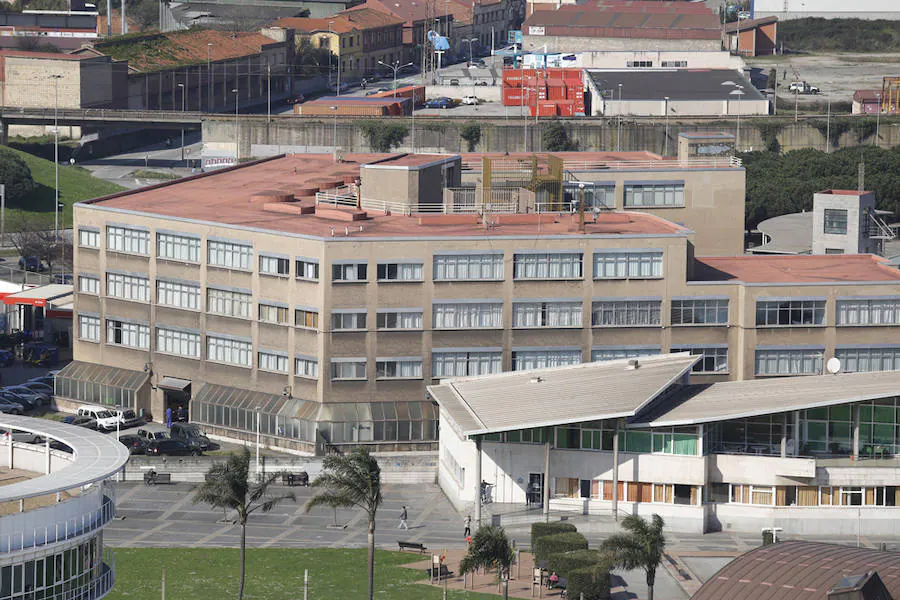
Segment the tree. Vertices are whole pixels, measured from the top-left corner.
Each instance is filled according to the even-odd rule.
[[[318,506],[341,507],[357,507],[366,512],[368,523],[368,599],[372,600],[374,596],[374,574],[376,513],[383,500],[381,485],[380,468],[375,458],[364,447],[357,447],[349,455],[331,454],[324,458],[322,474],[313,481],[311,486],[322,490],[308,501],[305,508],[307,512]]]
[[[53,264],[62,264],[71,268],[73,254],[71,241],[66,239],[61,233],[58,237],[54,229],[54,222],[52,218],[40,213],[23,213],[10,222],[10,241],[21,257],[35,257],[42,261],[46,262],[52,273]]]
[[[333,56],[329,48],[314,46],[309,39],[303,39],[295,52],[295,73],[304,77],[327,76],[333,60]]]
[[[490,525],[480,527],[476,532],[469,547],[468,552],[460,562],[460,572],[464,574],[480,568],[497,568],[502,587],[502,596],[504,600],[508,597],[508,580],[510,567],[516,556],[503,527]]]
[[[368,141],[370,147],[373,152],[389,152],[394,148],[399,146],[407,135],[408,130],[405,125],[380,121],[373,121],[367,120],[359,123],[359,128]]]
[[[250,475],[250,452],[245,446],[240,453],[230,455],[227,462],[214,464],[207,472],[205,481],[196,494],[193,502],[208,504],[213,507],[234,510],[241,528],[240,549],[240,571],[238,600],[242,600],[245,586],[246,551],[246,528],[250,515],[257,511],[268,512],[284,500],[297,501],[293,493],[277,495],[270,494],[270,488],[282,474],[278,473],[257,476],[254,481]]]
[[[14,152],[3,147],[0,151],[0,183],[5,184],[7,207],[23,208],[30,210],[40,209],[44,207],[25,206],[25,201],[36,187],[29,167],[21,157]]]
[[[578,144],[570,139],[567,129],[560,121],[553,121],[545,122],[542,126],[541,132],[542,142],[542,147],[549,152],[574,151],[578,149]]]
[[[467,123],[460,129],[460,138],[467,142],[468,152],[474,152],[476,147],[481,140],[482,136],[481,126],[477,123]]]
[[[608,552],[613,565],[628,570],[641,569],[645,572],[648,589],[648,600],[653,600],[655,577],[657,569],[661,564],[666,544],[666,540],[663,533],[664,521],[659,515],[653,514],[649,521],[637,515],[628,515],[622,521],[621,526],[628,532],[615,534],[606,539],[601,547],[604,551]]]

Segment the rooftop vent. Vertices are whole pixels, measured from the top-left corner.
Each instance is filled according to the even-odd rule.
[[[627,370],[635,370],[639,368],[640,366],[639,360],[636,358],[628,359]]]

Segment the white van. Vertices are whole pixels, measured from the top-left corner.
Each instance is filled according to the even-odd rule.
[[[112,411],[106,408],[99,406],[84,405],[79,407],[76,414],[79,416],[86,416],[95,419],[99,429],[110,431],[115,430],[119,421],[118,416]]]

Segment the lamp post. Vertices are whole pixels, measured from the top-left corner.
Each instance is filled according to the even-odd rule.
[[[212,101],[212,87],[211,60],[211,47],[214,45],[210,41],[207,45],[207,74],[208,78],[207,85],[207,111],[211,113]]]
[[[336,134],[337,122],[337,113],[338,107],[333,105],[329,107],[333,112],[334,119],[333,120],[333,151],[337,151],[337,138]]]
[[[240,133],[238,121],[239,109],[239,90],[236,88],[231,90],[234,95],[235,93],[235,137],[236,141],[235,154],[235,165],[237,165],[239,161],[240,141]]]
[[[182,97],[182,111],[184,114],[186,105],[185,103],[186,95],[185,83],[179,83],[176,85],[180,88]],[[184,151],[185,137],[184,139],[185,133],[183,125],[181,131],[181,161],[184,162],[185,158],[185,149]]]
[[[478,41],[478,38],[467,38],[462,40],[464,41],[462,42],[468,43],[470,52],[470,64],[473,60],[473,50],[472,43]]]
[[[412,61],[403,65],[399,65],[399,60],[395,61],[394,65],[388,64],[378,59],[378,64],[379,64],[393,70],[393,97],[396,97],[397,83],[397,75],[399,70],[413,65]]]
[[[733,87],[734,89],[729,92],[729,96],[737,96],[738,100],[736,140],[735,146],[737,151],[740,151],[740,131],[741,109],[741,98],[744,94],[744,86],[740,85],[733,81],[729,80],[721,83],[722,86]],[[726,102],[726,115],[731,111],[728,108],[729,104]]]
[[[621,124],[622,102],[622,90],[623,84],[618,82],[618,98],[617,121],[617,138],[616,151],[619,152],[621,151],[620,137],[621,133]]]
[[[339,34],[336,40],[334,36],[335,33],[333,27],[335,21],[331,20],[329,23],[329,32],[331,35],[331,41],[334,41],[336,50],[335,55],[337,66],[336,95],[340,97],[341,89],[340,83],[341,77],[341,64],[342,60],[340,54],[340,45]]]
[[[881,98],[881,93],[876,93],[876,97],[878,102],[878,109],[876,115],[876,130],[874,140],[874,145],[878,146],[878,141],[880,129],[880,114],[882,109]]]
[[[670,97],[664,97],[665,103],[664,109],[665,113],[665,129],[664,152],[664,156],[668,155],[669,126],[669,103]]]
[[[54,124],[54,170],[55,176],[54,195],[55,199],[54,208],[55,219],[54,234],[54,239],[58,244],[59,234],[59,152],[58,154],[59,144],[58,115],[59,91],[59,80],[63,77],[59,74],[55,74],[50,77],[54,79],[55,91]]]

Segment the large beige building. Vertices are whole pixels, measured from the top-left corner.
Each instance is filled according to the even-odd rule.
[[[684,350],[705,355],[695,369],[695,381],[822,372],[823,359],[839,355],[853,371],[900,361],[900,346],[889,346],[894,326],[900,324],[900,273],[871,256],[744,257],[742,252],[744,172],[733,159],[690,157],[692,140],[675,160],[644,153],[573,153],[513,156],[393,155],[298,155],[279,157],[142,190],[124,192],[75,206],[76,361],[59,375],[56,396],[78,402],[126,403],[161,418],[166,407],[190,406],[190,418],[223,437],[255,437],[257,421],[266,443],[308,452],[328,444],[370,443],[379,449],[434,449],[438,417],[424,386],[442,378]]]

